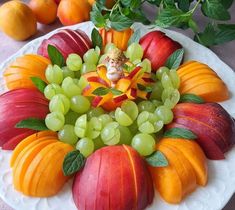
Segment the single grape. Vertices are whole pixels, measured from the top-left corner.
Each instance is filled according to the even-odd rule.
[[[161,100],[161,97],[163,89],[162,85],[160,81],[158,81],[153,85],[152,90],[152,92],[150,96],[150,100],[151,99]]]
[[[44,92],[45,97],[49,100],[51,100],[53,96],[57,95],[58,94],[64,94],[63,89],[57,84],[51,83],[53,84],[49,84],[45,87]]]
[[[107,54],[103,54],[100,58],[98,64],[102,64],[106,62],[105,61],[108,55]]]
[[[81,74],[84,74],[92,71],[96,71],[96,65],[94,64],[87,63],[83,63],[81,71]]]
[[[91,139],[94,139],[98,137],[99,136],[102,129],[102,124],[98,119],[97,117],[92,117],[88,123],[87,131],[86,132],[86,136]]]
[[[167,73],[168,74],[170,70],[168,70],[170,69],[164,66],[162,67],[161,67],[157,70],[156,75],[156,76],[158,79],[159,80],[163,79],[162,78],[163,73]]]
[[[74,79],[70,77],[66,77],[63,81],[62,84],[62,88],[66,96],[70,98],[76,95],[80,95],[82,93],[82,89],[76,84],[77,80],[76,82],[77,79]]]
[[[90,102],[86,97],[81,95],[76,95],[78,96],[74,96],[70,99],[71,105],[71,110],[78,113],[82,114],[86,112],[90,109]]]
[[[71,71],[79,71],[81,69],[82,65],[82,61],[81,57],[77,54],[73,54],[75,53],[71,54],[70,54],[66,60],[66,64]]]
[[[80,77],[78,84],[78,85],[81,89],[82,90],[86,87],[88,86],[86,85],[90,85],[89,84],[86,78],[82,76],[83,77]]]
[[[139,65],[137,66],[139,66],[141,62],[141,59],[137,59],[132,62],[134,65],[135,66]]]
[[[93,117],[98,117],[106,112],[101,108],[103,107],[95,107],[97,108],[92,108],[88,111],[87,116],[88,114],[88,119],[91,119]]]
[[[46,68],[45,74],[46,78],[49,83],[61,84],[61,83],[63,80],[63,72],[61,68],[57,65],[51,66],[53,65],[48,65],[47,70]]]
[[[158,108],[155,110],[155,114],[165,123],[163,124],[170,124],[168,123],[172,122],[173,118],[173,112],[167,107],[163,105],[163,106],[156,107]]]
[[[162,94],[162,100],[164,103],[164,105],[171,109],[174,108],[175,105],[179,102],[180,98],[180,94],[178,90],[170,87],[165,89],[164,90]]]
[[[150,112],[154,112],[156,108],[154,104],[150,101],[143,101],[138,104],[138,108],[139,112],[146,111]]]
[[[151,100],[155,107],[156,108],[159,106],[163,105],[163,102],[158,100],[154,100],[156,99],[152,100]]]
[[[53,131],[59,131],[64,126],[65,120],[65,119],[63,114],[59,112],[54,112],[50,113],[46,116],[45,121],[45,125],[46,123],[47,128]]]
[[[74,78],[75,76],[75,75],[74,71],[72,71],[67,67],[62,67],[63,75],[64,80],[67,76],[68,77]]]
[[[75,123],[77,119],[80,115],[77,113],[70,110],[65,116],[65,124],[75,125]]]
[[[95,48],[95,51],[98,55],[99,57],[101,53],[101,50],[97,45]]]
[[[144,72],[151,73],[152,67],[151,69],[151,64],[150,60],[148,60],[147,58],[145,59],[138,65],[141,66],[144,71]]]
[[[127,100],[123,102],[121,106],[121,110],[125,112],[132,120],[133,122],[137,117],[139,112],[138,111],[138,107],[135,102],[128,100]]]
[[[178,89],[180,86],[180,79],[176,70],[172,69],[168,74],[170,78],[174,88]]]
[[[133,120],[129,117],[128,113],[127,115],[124,111],[123,112],[119,106],[115,111],[115,118],[118,123],[123,126],[128,126],[132,124],[133,122]]]
[[[54,96],[53,96],[50,102],[49,103],[49,108],[50,112],[60,112],[64,114],[64,115],[69,111],[70,107],[70,103],[69,99],[64,95],[62,94],[58,94]]]
[[[109,44],[106,44],[104,51],[105,54],[109,53],[111,51],[113,51],[111,50],[118,48],[114,45],[116,44],[111,43],[107,43]]]
[[[109,116],[113,119],[115,119],[115,111],[111,111],[110,113],[109,111]]]
[[[83,58],[84,62],[88,64],[88,63],[91,64],[97,64],[99,58],[99,54],[93,49],[89,49],[83,56]]]
[[[119,124],[116,122],[112,122],[107,124],[106,124],[104,128],[102,129],[101,133],[101,137],[104,143],[104,144],[109,145],[114,145],[119,143],[120,139],[120,132],[118,126],[119,128]]]
[[[112,117],[108,114],[103,114],[98,117],[98,118],[102,125],[102,127],[103,129],[105,125],[111,122],[113,122],[113,121]]]
[[[118,144],[122,145],[123,144],[130,145],[132,140],[133,135],[132,134],[129,128],[124,126],[119,126],[118,128],[120,132],[120,140]]]
[[[140,44],[133,42],[135,43],[133,43],[127,48],[126,55],[130,60],[132,62],[137,59],[140,59],[141,60],[143,56],[143,50]]]
[[[137,121],[137,123],[138,127],[142,125],[140,124],[142,124],[147,121],[148,121],[150,113],[146,111],[141,112],[138,116]]]
[[[67,143],[73,145],[77,143],[78,139],[78,138],[75,133],[74,131],[74,127],[73,125],[65,124],[63,128],[58,132],[58,136],[59,140],[65,143]]]
[[[173,85],[170,78],[166,72],[165,71],[162,75],[161,82],[164,89],[171,87],[173,87]]]
[[[134,149],[138,151],[141,156],[147,156],[152,154],[155,150],[155,141],[153,137],[151,135],[147,134],[140,133],[140,134],[135,135],[132,140],[132,142],[131,144]]]
[[[87,138],[83,138],[79,140],[76,145],[76,149],[80,151],[81,154],[85,157],[87,157],[93,153],[94,149],[94,143],[91,139]]]
[[[87,123],[88,125],[87,119],[87,115],[85,114],[83,115],[82,115],[76,120],[74,130],[76,135],[80,138],[81,138],[85,137],[87,128]]]

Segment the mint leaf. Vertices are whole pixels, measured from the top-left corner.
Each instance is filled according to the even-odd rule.
[[[52,45],[48,45],[47,49],[49,57],[53,65],[58,65],[59,67],[63,67],[65,63],[65,60],[63,56],[59,50],[54,46]]]
[[[164,133],[164,137],[173,138],[181,138],[185,139],[192,140],[196,139],[197,137],[192,131],[182,128],[172,128],[168,130]]]
[[[101,96],[105,95],[109,93],[109,89],[108,88],[100,87],[96,89],[91,93],[97,96]]]
[[[227,9],[229,9],[232,5],[234,0],[221,0],[222,5]]]
[[[123,92],[114,88],[111,88],[110,91],[113,95],[119,95],[123,94]]]
[[[185,12],[189,11],[191,1],[189,0],[177,0],[178,5],[179,9],[180,9]]]
[[[128,42],[128,46],[132,44],[133,43],[139,43],[140,37],[141,39],[141,34],[140,29],[137,29],[132,35],[129,40]]]
[[[77,172],[81,169],[82,169],[85,164],[86,160],[84,156],[81,154],[79,150],[75,150],[70,152],[65,156],[63,164],[63,172],[65,176],[69,176]]]
[[[92,11],[90,13],[90,18],[94,25],[99,28],[107,26],[106,25],[106,21],[103,15],[102,15],[101,11],[98,7],[98,4],[96,3],[94,3],[92,9]]]
[[[44,90],[47,85],[48,84],[41,79],[42,78],[36,77],[30,77],[31,80],[38,89],[40,92],[44,93]]]
[[[205,0],[204,2],[203,0],[202,6],[201,8],[204,15],[211,18],[218,20],[229,20],[231,18],[229,13],[226,8],[225,8],[221,2],[221,0]]]
[[[150,93],[148,92],[152,92],[153,88],[149,86],[145,86],[141,84],[138,83],[137,86],[139,90],[144,91]]]
[[[110,19],[111,23],[110,24],[111,28],[116,29],[114,30],[120,31],[124,30],[128,28],[133,24],[133,20],[132,20],[129,18],[123,15],[118,14],[120,13],[114,13],[116,14],[112,14],[109,19]]]
[[[235,40],[235,24],[219,24],[218,27],[215,37],[215,44],[224,44],[222,43],[228,42],[234,40]]]
[[[43,119],[33,118],[29,118],[24,120],[23,120],[19,122],[14,126],[17,128],[26,128],[39,131],[48,130],[47,126],[45,124],[45,120]]]
[[[93,47],[95,48],[97,45],[101,50],[103,46],[103,41],[101,36],[97,29],[95,27],[92,31],[91,35]]]
[[[156,167],[164,167],[168,166],[169,162],[168,164],[168,161],[163,153],[159,151],[154,152],[152,155],[151,155],[146,158],[147,163],[151,166]]]
[[[165,66],[169,68],[170,69],[177,69],[181,63],[184,55],[184,49],[182,48],[175,51],[175,52],[171,54],[169,58],[167,60],[165,64]]]
[[[204,103],[204,100],[200,97],[194,94],[182,94],[180,97],[180,102],[188,102],[200,104]]]

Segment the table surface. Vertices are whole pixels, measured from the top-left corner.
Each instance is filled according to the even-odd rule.
[[[58,19],[56,22],[50,25],[44,25],[38,24],[38,30],[37,34],[32,37],[28,40],[23,42],[17,42],[6,36],[0,31],[0,51],[1,49],[0,58],[0,63],[4,61],[7,58],[16,52],[23,46],[30,41],[47,33],[57,28],[63,26],[59,23]],[[220,58],[222,60],[230,66],[231,68],[235,70],[235,61],[234,57],[235,53],[235,41],[228,43],[218,46],[216,46],[211,48]],[[145,5],[145,10],[147,15],[151,18],[155,17],[156,13],[155,14],[155,9],[149,6],[150,5]],[[229,202],[223,210],[234,210],[235,208],[235,194],[230,200]],[[206,24],[206,20],[199,14],[201,13],[196,12],[195,17],[199,23],[199,26],[202,27]],[[14,210],[11,208],[0,199],[0,210]],[[232,15],[231,23],[235,23],[235,2],[229,11]],[[176,29],[173,29],[186,35],[192,38],[192,33],[188,30],[184,31]],[[0,5],[5,1],[0,0]]]

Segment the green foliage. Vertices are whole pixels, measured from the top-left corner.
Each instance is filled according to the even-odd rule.
[[[91,12],[91,19],[97,27],[113,28],[114,29],[120,31],[130,27],[135,22],[140,22],[144,24],[154,24],[163,28],[174,27],[185,29],[190,28],[195,34],[194,40],[208,47],[235,40],[235,25],[226,23],[231,17],[228,10],[233,3],[233,0],[157,0],[116,0],[114,5],[110,10],[105,6],[106,0],[97,0],[93,6],[93,10]],[[150,22],[144,13],[142,3],[152,4],[158,10],[158,14],[154,22]],[[196,10],[200,10],[201,14],[205,16],[208,22],[207,26],[201,31],[199,30],[197,22],[194,18],[194,14]],[[220,20],[220,24],[216,22]],[[225,21],[222,24],[221,21]]]

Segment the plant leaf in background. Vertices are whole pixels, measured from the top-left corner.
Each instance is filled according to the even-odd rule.
[[[52,45],[48,45],[48,47],[47,48],[49,57],[53,65],[58,65],[59,67],[63,67],[65,63],[65,60],[63,56],[59,50],[55,47]]]
[[[121,31],[125,29],[130,27],[133,23],[133,22],[134,21],[129,18],[123,15],[121,15],[117,13],[116,14],[112,14],[110,17],[111,25],[110,23],[111,28],[112,28],[118,31]]]

